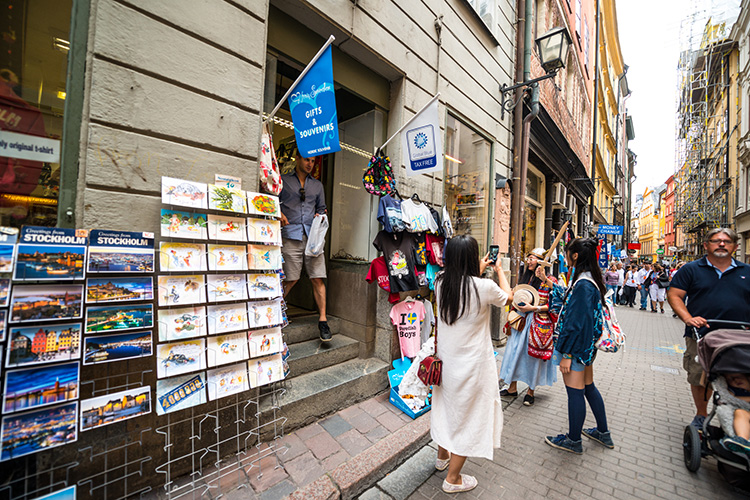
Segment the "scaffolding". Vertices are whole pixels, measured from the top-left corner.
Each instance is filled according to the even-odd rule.
[[[736,79],[736,65],[732,59],[737,44],[728,36],[739,12],[739,2],[734,0],[703,2],[692,0],[692,13],[681,23],[680,44],[681,51],[678,66],[677,120],[676,124],[675,225],[685,237],[682,249],[686,254],[698,255],[698,245],[707,231],[715,227],[731,227],[733,223],[734,191],[730,167],[730,142],[736,130],[735,119],[730,119],[730,113],[737,113],[729,97],[730,86]]]

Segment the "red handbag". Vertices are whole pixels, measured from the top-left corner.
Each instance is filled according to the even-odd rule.
[[[417,374],[418,378],[427,386],[433,385],[438,386],[441,384],[442,368],[442,361],[437,356],[437,328],[434,335],[435,345],[435,354],[424,358],[420,363]]]

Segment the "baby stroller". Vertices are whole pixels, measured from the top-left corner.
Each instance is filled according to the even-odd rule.
[[[698,359],[707,375],[707,380],[714,390],[712,411],[705,421],[701,432],[691,424],[685,428],[683,445],[685,466],[693,473],[700,468],[702,458],[712,456],[716,459],[719,472],[733,486],[750,491],[750,458],[747,454],[731,451],[721,444],[720,440],[727,435],[734,435],[733,425],[735,405],[744,405],[748,407],[750,403],[738,400],[728,390],[726,381],[722,374],[727,373],[750,373],[750,323],[719,320],[708,320],[709,325],[722,328],[707,331],[694,329],[694,336],[698,344]]]

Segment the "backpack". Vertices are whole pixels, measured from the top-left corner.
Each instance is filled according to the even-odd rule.
[[[667,274],[663,272],[658,275],[656,279],[656,283],[659,288],[668,288],[670,285],[670,280]]]
[[[397,195],[396,182],[391,165],[389,157],[378,151],[371,159],[365,172],[362,180],[365,190],[370,194],[379,196],[383,196],[387,194]]]
[[[615,353],[625,345],[626,335],[621,328],[615,314],[613,298],[614,292],[610,289],[605,296],[602,305],[602,333],[594,344],[599,351]],[[586,276],[581,278],[591,282],[598,287],[594,281]]]

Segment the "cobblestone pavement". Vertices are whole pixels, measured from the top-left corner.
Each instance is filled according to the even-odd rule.
[[[522,394],[506,409],[502,448],[495,452],[494,460],[469,459],[462,472],[477,476],[479,486],[474,490],[457,496],[465,498],[503,499],[568,498],[623,499],[675,499],[679,498],[728,499],[747,498],[728,487],[718,472],[714,458],[704,459],[698,473],[690,473],[684,466],[682,443],[684,426],[691,421],[694,412],[689,390],[681,364],[683,348],[683,324],[667,310],[666,314],[656,314],[618,306],[617,317],[628,335],[626,352],[612,355],[600,353],[596,362],[594,379],[604,398],[610,427],[616,447],[611,451],[583,437],[584,454],[579,456],[550,448],[543,441],[545,436],[567,431],[567,400],[561,376],[553,387],[541,387],[535,392],[536,404],[532,407],[521,406]],[[442,492],[441,487],[446,472],[436,472],[408,498],[415,500],[455,497]],[[590,410],[587,415],[586,427],[596,426]]]

